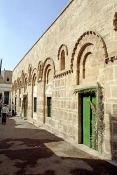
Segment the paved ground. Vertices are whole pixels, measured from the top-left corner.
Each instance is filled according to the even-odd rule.
[[[96,156],[93,156],[75,147],[68,142],[54,135],[43,129],[37,127],[31,124],[24,120],[20,117],[12,117],[7,119],[7,124],[5,125],[0,124],[0,175],[117,175],[117,167],[105,161],[100,159]]]

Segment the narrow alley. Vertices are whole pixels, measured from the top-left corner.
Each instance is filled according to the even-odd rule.
[[[0,122],[0,175],[117,175],[117,166],[115,166],[106,161],[100,159],[96,156],[93,156],[79,149],[68,142],[41,128],[37,127],[20,117],[16,116],[16,117],[7,118],[7,122],[5,126]]]

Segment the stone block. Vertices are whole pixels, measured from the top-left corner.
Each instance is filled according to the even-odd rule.
[[[111,144],[110,140],[105,140],[104,143],[104,149],[106,153],[112,152],[111,151]]]
[[[113,115],[117,116],[117,104],[114,104],[112,105]]]
[[[105,80],[108,81],[113,80],[113,67],[108,67],[107,69],[106,67],[105,74]]]
[[[113,122],[113,123],[112,127],[113,125],[112,130],[113,134],[117,136],[117,122]]]
[[[112,96],[113,98],[117,98],[117,85],[113,86],[111,86],[111,90]]]
[[[105,113],[107,114],[111,114],[111,104],[105,104]]]

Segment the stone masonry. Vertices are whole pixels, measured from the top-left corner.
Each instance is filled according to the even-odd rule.
[[[71,0],[67,6],[44,33],[37,41],[16,66],[13,71],[12,84],[13,82],[12,91],[13,102],[15,101],[17,111],[19,115],[26,117],[29,122],[43,126],[50,131],[55,133],[59,133],[70,139],[71,141],[82,145],[82,114],[81,116],[82,109],[81,98],[82,94],[78,93],[80,89],[86,89],[92,87],[96,87],[98,82],[103,88],[104,117],[104,121],[105,128],[103,132],[103,140],[101,148],[99,147],[98,151],[109,159],[117,160],[117,30],[117,22],[116,18],[117,8],[117,1],[115,0]],[[74,93],[75,88],[78,92]],[[50,110],[48,104],[50,104]]]

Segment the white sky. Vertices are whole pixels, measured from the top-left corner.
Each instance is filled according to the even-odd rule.
[[[5,67],[6,70],[13,70],[18,63],[32,46],[51,24],[66,6],[70,1],[71,0],[0,0],[0,60],[2,57],[2,71]]]

